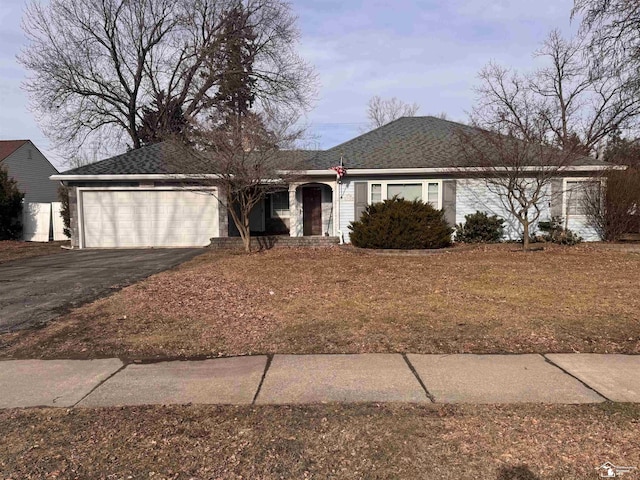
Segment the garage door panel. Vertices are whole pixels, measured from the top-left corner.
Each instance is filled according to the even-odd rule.
[[[82,207],[85,247],[120,248],[125,247],[170,246],[203,246],[209,243],[210,238],[218,235],[218,223],[217,200],[213,195],[181,190],[171,191],[159,190],[99,191],[86,190],[82,195],[83,203]]]

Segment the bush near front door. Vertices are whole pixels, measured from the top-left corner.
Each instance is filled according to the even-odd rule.
[[[443,248],[451,245],[452,228],[448,225],[444,217],[444,212],[418,200],[410,201],[396,197],[371,205],[366,208],[359,221],[352,222],[349,227],[351,231],[350,238],[353,245],[363,248],[394,249],[428,249]]]

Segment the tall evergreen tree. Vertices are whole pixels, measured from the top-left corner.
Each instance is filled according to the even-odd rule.
[[[240,121],[249,114],[255,100],[256,77],[254,75],[253,67],[257,51],[255,41],[257,37],[250,23],[250,16],[241,2],[237,2],[225,15],[224,25],[219,36],[220,47],[215,55],[214,62],[219,73],[218,83],[219,87],[217,92],[213,99],[214,106],[226,123]]]
[[[19,239],[22,232],[21,214],[22,210],[22,202],[24,194],[19,191],[17,183],[13,178],[9,177],[6,169],[0,166],[0,240],[10,240]]]
[[[174,139],[186,141],[188,132],[188,124],[181,105],[177,99],[168,97],[162,90],[154,98],[154,105],[143,107],[142,112],[142,123],[139,134],[142,145],[148,145],[161,142],[168,139]]]

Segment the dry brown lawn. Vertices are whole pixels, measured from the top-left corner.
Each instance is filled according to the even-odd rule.
[[[595,406],[453,406],[374,405],[273,407],[171,406],[95,409],[40,409],[0,411],[0,477],[4,479],[191,479],[486,479],[509,480],[563,479],[598,479],[597,467],[608,460],[617,465],[640,467],[640,452],[637,433],[640,420],[640,405],[605,404]],[[638,471],[624,476],[629,480],[638,478]]]
[[[264,353],[412,352],[416,353],[563,352],[611,352],[640,353],[640,253],[631,249],[612,250],[601,246],[549,247],[543,251],[522,253],[513,245],[498,245],[419,256],[373,255],[339,248],[319,249],[277,249],[252,255],[209,252],[173,270],[161,273],[103,299],[77,309],[41,329],[0,336],[0,357],[72,358],[114,356],[126,358],[224,356]]]
[[[45,243],[39,242],[9,241],[0,241],[0,264],[9,261],[59,253],[65,251],[60,247],[63,245],[68,245],[69,241],[57,242],[49,242]]]

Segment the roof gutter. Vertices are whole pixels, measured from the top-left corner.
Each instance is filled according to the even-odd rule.
[[[116,174],[94,175],[68,175],[64,173],[50,176],[49,180],[68,181],[129,181],[152,180],[208,180],[221,178],[220,174]]]
[[[390,174],[401,175],[440,174],[480,173],[495,172],[506,172],[511,169],[507,167],[445,167],[443,168],[403,168],[381,169],[369,169],[347,168],[347,174],[351,176],[362,175],[386,175]],[[585,165],[581,166],[577,166],[555,167],[551,166],[545,167],[537,167],[533,166],[520,168],[521,171],[532,172],[538,171],[546,169],[551,171],[556,170],[559,172],[584,172],[614,170],[624,170],[628,167],[617,165]],[[296,174],[308,176],[318,176],[335,175],[334,172],[325,170],[304,170],[295,172]]]
[[[67,181],[128,181],[181,180],[215,180],[223,177],[218,174],[115,174],[97,175],[68,175],[64,173],[50,176],[50,180]],[[444,168],[404,168],[382,169],[364,169],[352,168],[347,170],[348,176],[385,175],[411,175],[434,174],[471,174],[505,172],[510,171],[508,167],[499,168],[471,167],[448,167]],[[612,166],[606,165],[586,165],[582,166],[550,167],[522,167],[520,171],[535,172],[545,168],[552,171],[557,168],[557,172],[599,172],[609,170],[626,170],[626,166],[616,165]],[[317,170],[284,171],[279,173],[312,177],[327,176],[335,176],[335,172],[329,169]]]

